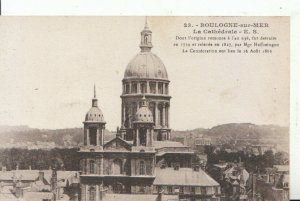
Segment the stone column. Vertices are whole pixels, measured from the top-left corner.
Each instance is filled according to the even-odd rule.
[[[123,121],[124,123],[124,108],[123,110],[124,106],[123,101],[122,99],[121,108],[121,129],[124,125]]]
[[[100,137],[100,130],[99,132],[100,128],[101,127],[97,127],[96,136],[96,146],[102,146],[101,142],[99,141],[101,140]]]
[[[153,144],[154,139],[153,128],[151,128],[150,133],[150,146],[154,145]]]
[[[155,102],[155,127],[158,127],[159,126],[158,117],[159,113],[158,115],[159,111],[158,106],[158,102]]]
[[[128,111],[127,111],[129,115],[128,116],[128,117],[129,128],[132,128],[132,105],[129,105],[128,107]]]
[[[80,185],[81,191],[81,199],[82,201],[86,201],[86,192],[85,185],[83,184]]]
[[[146,83],[146,93],[148,93],[149,95],[150,91],[150,84],[148,80]]]
[[[100,157],[100,174],[103,175],[104,161],[103,155],[101,156]]]
[[[129,82],[129,94],[131,94],[131,84],[133,83]]]
[[[122,126],[125,127],[126,115],[126,104],[123,104],[122,107],[123,112],[122,115],[123,113],[122,122]]]
[[[158,93],[158,82],[155,82],[156,92],[157,95]]]
[[[146,134],[146,146],[149,146],[150,140],[150,134],[147,127]]]
[[[139,146],[139,130],[140,129],[136,128],[136,137],[135,135],[136,139],[136,146]]]
[[[89,128],[87,126],[87,146],[91,145],[90,144],[89,133]]]
[[[87,129],[85,125],[84,127],[84,131],[85,129],[84,134],[84,145],[87,145]]]
[[[162,106],[163,107],[162,110],[162,127],[165,127],[166,117],[166,105],[164,102]]]
[[[168,87],[168,83],[165,83],[164,88],[165,86],[165,93],[167,96],[169,92]]]
[[[137,94],[140,94],[141,92],[140,86],[140,82],[137,82]]]
[[[99,199],[99,185],[96,185],[96,200],[98,201]]]
[[[104,144],[104,137],[105,125],[102,125],[101,133],[101,137],[102,147]]]
[[[88,185],[85,185],[85,200],[88,201],[89,199]]]
[[[170,128],[170,114],[169,109],[170,111],[170,105],[168,105],[167,110],[167,127]]]

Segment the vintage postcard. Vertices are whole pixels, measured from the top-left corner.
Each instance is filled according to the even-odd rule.
[[[289,156],[290,108],[290,17],[199,17],[193,16],[171,17],[163,16],[103,17],[0,17],[0,140],[0,200],[57,201],[135,201],[288,201],[290,196],[290,160]]]

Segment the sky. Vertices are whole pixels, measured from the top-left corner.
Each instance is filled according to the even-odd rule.
[[[120,126],[121,116],[121,98],[122,80],[127,64],[139,51],[140,33],[144,25],[145,17],[0,17],[0,125],[27,125],[34,128],[58,129],[62,128],[81,127],[86,113],[91,106],[91,100],[93,96],[93,87],[96,83],[98,104],[104,114],[108,129],[113,130]],[[159,56],[165,64],[170,80],[171,107],[170,112],[170,124],[172,129],[181,130],[200,128],[209,128],[220,124],[235,123],[275,124],[285,126],[289,126],[289,18],[282,17],[246,18],[190,17],[148,17],[148,21],[153,34],[152,42],[154,47],[151,51]],[[256,21],[269,22],[271,26],[266,35],[277,35],[280,47],[271,54],[184,54],[177,48],[173,46],[176,35],[183,35],[188,31],[182,25],[187,22],[218,22],[223,20],[252,22]]]

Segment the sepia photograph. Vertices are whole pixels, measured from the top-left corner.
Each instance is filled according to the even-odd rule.
[[[0,24],[0,200],[7,201],[237,201],[288,201],[290,197],[290,51],[290,17],[270,16],[261,17],[147,16],[41,17],[15,17],[1,16]]]

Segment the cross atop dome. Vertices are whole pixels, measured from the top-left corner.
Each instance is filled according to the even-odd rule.
[[[151,40],[152,40],[152,32],[149,28],[148,22],[147,20],[147,16],[145,20],[145,24],[144,28],[141,33],[141,42],[140,44],[141,52],[150,52],[152,47],[153,47]]]

